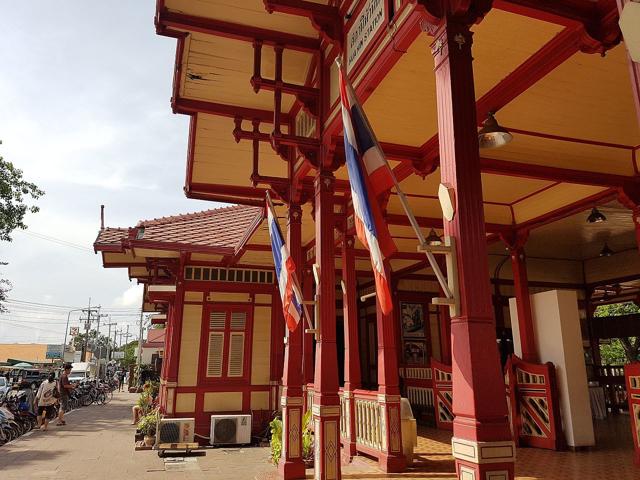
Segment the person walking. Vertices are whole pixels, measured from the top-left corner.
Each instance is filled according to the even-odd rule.
[[[66,425],[66,422],[64,420],[64,415],[69,409],[68,405],[70,393],[75,387],[69,380],[68,376],[71,371],[72,367],[71,363],[66,363],[63,368],[63,372],[59,380],[60,407],[58,414],[58,419],[56,425],[61,426]]]
[[[125,375],[126,377],[125,368],[123,367],[121,367],[121,369],[118,373],[118,377],[119,383],[118,390],[119,392],[122,391],[123,386],[125,382]]]
[[[57,402],[60,395],[58,390],[54,372],[50,372],[46,381],[41,384],[36,395],[36,402],[38,409],[38,423],[41,430],[46,431],[48,428],[49,420],[54,411],[54,407]]]

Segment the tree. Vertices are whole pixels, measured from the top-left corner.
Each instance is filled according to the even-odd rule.
[[[89,331],[88,340],[88,350],[93,352],[93,355],[97,358],[99,354],[101,358],[106,358],[107,348],[109,345],[114,348],[113,340],[102,334],[98,336],[96,330],[93,329]],[[76,351],[81,351],[84,347],[87,336],[86,333],[80,333],[73,338],[73,344]]]
[[[136,359],[135,350],[138,346],[138,342],[139,341],[135,340],[130,342],[118,349],[118,351],[124,351],[124,358],[121,362],[121,365],[127,367],[127,368],[131,365],[136,363]]]
[[[627,338],[617,338],[611,339],[611,343],[600,345],[600,351],[602,362],[611,365],[629,363],[640,359],[640,337],[629,337]],[[594,317],[605,317],[625,315],[640,313],[640,308],[633,302],[622,303],[598,306],[594,313]]]
[[[27,203],[29,197],[35,201],[44,194],[36,185],[23,179],[23,172],[11,163],[6,161],[0,155],[0,241],[12,241],[11,233],[16,229],[27,229],[24,219],[27,212],[34,213],[39,211],[38,207]],[[12,284],[6,279],[0,279],[0,312],[5,311],[4,303]],[[4,261],[0,265],[7,265]]]

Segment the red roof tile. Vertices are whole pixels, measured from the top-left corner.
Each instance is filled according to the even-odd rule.
[[[99,233],[93,245],[99,246],[120,246],[123,239],[127,238],[129,232],[129,228],[103,228]]]
[[[217,209],[140,221],[134,229],[120,228],[105,228],[100,231],[94,244],[95,250],[110,250],[121,245],[128,239],[132,246],[161,246],[161,244],[178,245],[187,245],[209,249],[227,249],[234,252],[240,248],[253,232],[262,219],[262,208],[251,206],[236,205]]]

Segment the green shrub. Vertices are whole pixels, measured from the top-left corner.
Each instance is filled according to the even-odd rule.
[[[142,417],[138,423],[137,428],[146,436],[155,436],[157,428],[158,420],[158,414],[157,410],[152,410]]]
[[[270,422],[271,438],[270,442],[271,452],[271,459],[273,464],[277,466],[281,456],[282,452],[282,440],[283,426],[281,418],[275,418]]]

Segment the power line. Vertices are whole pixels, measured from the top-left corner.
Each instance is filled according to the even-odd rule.
[[[71,242],[51,236],[28,230],[20,232],[36,238],[54,243],[61,246],[65,246],[79,250],[93,253],[92,249],[82,245]]]

